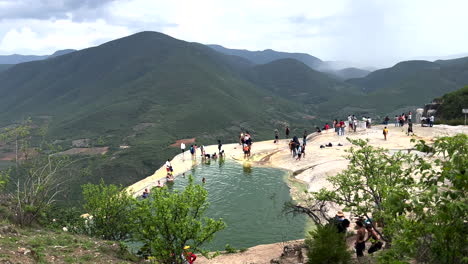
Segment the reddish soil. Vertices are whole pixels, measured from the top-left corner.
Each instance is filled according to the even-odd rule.
[[[86,155],[93,155],[104,154],[108,151],[109,147],[95,147],[91,148],[73,148],[59,153],[59,154],[64,155],[79,155],[77,154]]]
[[[183,143],[188,147],[187,145],[189,145],[195,143],[196,138],[191,138],[187,139],[180,139],[176,141],[176,143],[169,145],[172,147],[180,147],[180,144]]]

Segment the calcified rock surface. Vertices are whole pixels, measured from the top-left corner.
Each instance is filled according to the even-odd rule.
[[[292,158],[288,146],[289,140],[283,139],[276,144],[271,140],[259,142],[254,142],[252,149],[252,157],[248,160],[244,160],[240,144],[224,144],[223,149],[226,154],[226,159],[230,159],[253,166],[269,166],[289,170],[294,174],[295,178],[308,184],[308,189],[312,192],[328,185],[326,179],[329,175],[333,175],[345,169],[348,163],[344,156],[346,151],[351,145],[346,138],[359,139],[367,139],[371,145],[384,148],[391,151],[412,150],[414,145],[409,141],[413,138],[425,140],[430,143],[438,136],[452,136],[458,133],[468,134],[468,126],[457,126],[437,125],[431,128],[417,125],[413,127],[415,136],[406,136],[407,125],[399,128],[390,123],[388,141],[384,140],[382,133],[383,125],[375,126],[370,129],[360,129],[356,132],[346,131],[345,136],[339,136],[331,130],[325,131],[320,134],[315,133],[308,136],[306,155],[300,161]],[[189,151],[174,157],[171,161],[176,177],[201,163],[200,151],[198,147],[196,158],[192,158]],[[155,187],[158,180],[165,182],[166,170],[164,165],[152,175],[128,187],[128,191],[136,196],[140,195],[145,189]],[[217,152],[217,145],[205,146],[206,152],[211,154]],[[320,148],[320,145],[332,143],[333,147]],[[338,146],[339,142],[344,146]]]
[[[414,125],[414,136],[406,135],[407,126],[399,127],[388,125],[389,130],[388,141],[384,140],[382,132],[383,125],[375,126],[370,129],[361,129],[356,132],[346,131],[345,136],[339,136],[331,130],[325,131],[320,134],[310,134],[308,138],[305,157],[300,160],[293,159],[288,146],[289,140],[284,139],[274,145],[273,140],[254,142],[252,149],[252,157],[248,160],[244,160],[240,144],[229,144],[223,145],[227,158],[253,166],[269,166],[289,170],[295,178],[306,184],[309,191],[316,191],[323,187],[330,187],[327,177],[338,173],[347,168],[348,162],[345,158],[345,150],[351,146],[346,137],[354,139],[367,139],[371,145],[387,149],[391,152],[400,151],[413,151],[414,143],[410,143],[412,138],[424,140],[429,143],[441,136],[452,136],[459,133],[468,134],[468,126],[457,126],[437,125],[431,128]],[[250,248],[247,252],[234,254],[224,255],[211,260],[207,260],[203,258],[198,259],[197,263],[203,264],[254,263],[270,263],[270,259],[280,257],[284,244],[282,243],[262,245]],[[194,160],[188,151],[178,155],[171,161],[176,177],[189,170],[201,162],[200,151],[199,149]],[[144,189],[156,186],[158,180],[165,181],[166,170],[164,165],[152,175],[128,187],[128,191],[136,196],[141,195]],[[217,145],[206,146],[206,153],[216,153]],[[333,147],[320,148],[320,145],[332,143]],[[343,146],[338,146],[339,142]]]

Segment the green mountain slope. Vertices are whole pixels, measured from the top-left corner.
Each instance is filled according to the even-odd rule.
[[[434,100],[442,104],[438,108],[436,113],[436,117],[438,122],[454,124],[464,124],[464,114],[462,113],[462,109],[468,109],[468,86],[464,87],[451,93],[446,94]]]
[[[12,67],[14,65],[10,64],[0,64],[0,72],[8,69]]]
[[[350,67],[352,68],[347,68],[339,70],[334,72],[334,75],[343,80],[345,80],[355,78],[362,78],[366,76],[370,73],[370,71],[362,69],[356,68]]]
[[[34,61],[42,60],[59,56],[73,52],[74,51],[76,51],[72,49],[68,49],[64,50],[59,50],[50,55],[22,55],[18,54],[8,55],[0,55],[0,64],[16,64]]]
[[[329,101],[338,91],[347,90],[352,90],[351,86],[332,78],[325,74],[314,70],[298,60],[292,59],[281,59],[266,64],[254,66],[247,77],[250,81],[270,91],[275,94],[293,101],[305,104],[312,105]]]
[[[361,88],[366,94],[365,99],[351,96],[349,99],[350,104],[373,112],[385,113],[406,111],[429,102],[434,98],[455,90],[468,84],[468,62],[464,59],[455,59],[438,63],[425,61],[411,61],[401,62],[390,68],[375,71],[363,78],[353,79],[348,80],[347,82]]]
[[[249,129],[256,140],[271,137],[273,129],[287,122],[296,127],[311,127],[310,122],[302,117],[310,113],[283,99],[278,97],[240,77],[251,64],[242,58],[221,54],[201,44],[184,42],[159,33],[143,32],[131,36],[106,43],[100,46],[79,51],[46,60],[20,64],[0,73],[0,119],[4,124],[28,116],[47,116],[50,121],[50,138],[69,142],[73,139],[88,138],[95,142],[101,139],[111,148],[105,159],[91,159],[87,161],[92,168],[92,174],[77,177],[69,180],[71,188],[67,194],[70,200],[77,200],[80,184],[87,182],[97,182],[102,177],[109,183],[130,184],[150,174],[179,149],[168,147],[178,139],[196,137],[199,144],[215,143],[217,139],[232,142],[237,140],[237,136],[241,129]],[[120,150],[119,145],[129,145],[130,149]]]
[[[219,45],[207,45],[217,51],[225,54],[237,56],[242,57],[256,64],[265,64],[277,60],[290,58],[291,59],[295,59],[302,62],[313,69],[318,67],[323,63],[320,59],[305,53],[292,53],[276,51],[269,49],[262,51],[254,51],[235,49],[229,49]]]

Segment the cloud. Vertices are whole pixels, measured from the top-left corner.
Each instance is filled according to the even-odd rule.
[[[11,53],[32,54],[50,54],[59,49],[71,48],[72,49],[81,49],[96,45],[109,40],[132,34],[126,27],[110,25],[103,20],[99,20],[92,22],[75,23],[69,20],[56,20],[54,21],[44,21],[38,25],[34,23],[24,23],[24,26],[7,31],[4,35],[0,42],[0,51],[7,54]]]
[[[69,18],[81,20],[88,16],[95,17],[96,13],[100,13],[98,9],[117,0],[0,0],[0,20],[11,19],[37,19],[41,20],[56,19],[64,19]]]
[[[66,48],[83,48],[144,30],[159,31],[183,40],[212,44],[220,44],[227,47],[256,50],[271,49],[294,52],[305,52],[325,60],[347,60],[375,66],[390,66],[397,61],[419,56],[435,56],[466,53],[468,40],[466,30],[468,23],[464,14],[468,7],[468,2],[463,0],[453,0],[446,2],[435,0],[395,0],[391,1],[375,0],[336,0],[332,1],[318,0],[246,0],[230,1],[208,0],[176,0],[172,1],[156,0],[14,0],[0,0],[0,53],[27,52],[47,53]]]

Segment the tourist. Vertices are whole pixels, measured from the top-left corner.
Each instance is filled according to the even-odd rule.
[[[181,150],[181,151],[184,157],[184,153],[185,151],[186,145],[182,142],[180,146]]]
[[[347,118],[348,122],[349,131],[351,131],[353,128],[352,116],[350,114]]]
[[[384,119],[384,125],[388,125],[389,120],[390,120],[388,116],[387,115]]]
[[[345,218],[345,216],[343,212],[342,211],[338,211],[335,216],[334,220],[340,222],[344,220]]]
[[[397,127],[399,123],[399,119],[398,115],[395,115],[395,127]]]
[[[357,231],[355,245],[356,253],[358,258],[364,256],[365,244],[366,229],[365,229],[362,221],[356,221],[356,225],[358,229]]]
[[[145,199],[149,197],[149,193],[148,189],[145,189],[142,195],[142,198]]]
[[[218,153],[221,153],[222,147],[222,145],[221,140],[218,140]]]
[[[335,133],[338,133],[338,129],[339,131],[338,126],[338,122],[336,118],[333,122],[333,128],[335,129]]]
[[[201,155],[202,159],[203,158],[205,154],[205,147],[206,146],[202,145],[200,147]]]
[[[189,264],[193,264],[197,258],[197,257],[193,252],[189,252],[188,249],[190,249],[190,246],[185,246],[184,248],[183,257],[188,263]]]
[[[429,119],[429,126],[432,127],[433,127],[434,121],[435,120],[434,115],[431,115]]]
[[[244,155],[244,159],[248,158],[249,156],[249,146],[245,143],[244,142],[243,149]]]
[[[300,161],[302,153],[302,147],[299,145],[297,148],[297,156],[296,160],[299,160]]]
[[[288,145],[289,145],[290,153],[291,154],[293,154],[293,152],[295,148],[293,140],[291,140]]]
[[[274,130],[275,136],[275,138],[274,143],[278,143],[279,137],[279,133],[278,129],[276,129]]]
[[[329,124],[327,122],[324,127],[324,129],[327,133],[330,128]]]
[[[347,227],[348,229],[350,225],[350,221],[348,219],[344,219],[336,223],[337,225],[338,233],[342,233],[346,234],[347,230]]]
[[[410,111],[408,115],[408,122],[412,122],[412,112]]]
[[[305,149],[306,145],[304,144],[301,149],[301,155],[303,159],[305,156]]]
[[[218,157],[216,151],[214,154],[213,153],[211,158],[213,159],[217,159]]]
[[[389,131],[387,127],[383,127],[385,128],[383,130],[384,140],[387,140],[387,136]]]
[[[343,136],[345,135],[345,128],[346,126],[344,121],[342,119],[339,124],[340,126],[340,135]]]
[[[191,145],[190,149],[189,149],[192,156],[192,158],[193,158],[195,154],[195,150],[193,145]]]
[[[286,126],[285,132],[286,138],[286,139],[289,138],[290,131],[289,126]]]
[[[244,134],[245,133],[241,132],[239,138],[239,144],[242,145],[244,144],[243,139],[244,141]]]
[[[166,178],[166,182],[173,182],[174,180],[174,179],[173,175],[169,172],[168,174],[167,172]]]
[[[371,224],[367,224],[366,227],[368,235],[368,237],[365,241],[371,240],[371,245],[368,250],[368,254],[371,254],[381,249],[383,244],[380,237]]]
[[[160,188],[164,187],[164,184],[160,182],[162,181],[158,180],[157,183],[156,187]]]
[[[358,123],[357,119],[353,114],[353,131],[356,132],[357,127]]]
[[[205,184],[206,182],[206,180],[204,176],[202,179],[202,183]]]
[[[335,126],[335,132],[336,132],[338,136],[340,136],[341,130],[340,123],[336,123]]]
[[[414,134],[413,129],[413,125],[411,121],[408,122],[408,128],[407,133],[408,137],[410,134],[411,132],[413,136]]]
[[[307,130],[304,130],[303,137],[303,145],[306,145],[307,136],[308,134],[307,135]]]
[[[172,165],[171,167],[170,159],[168,159],[165,164],[166,168],[166,171],[169,172],[171,171]]]

